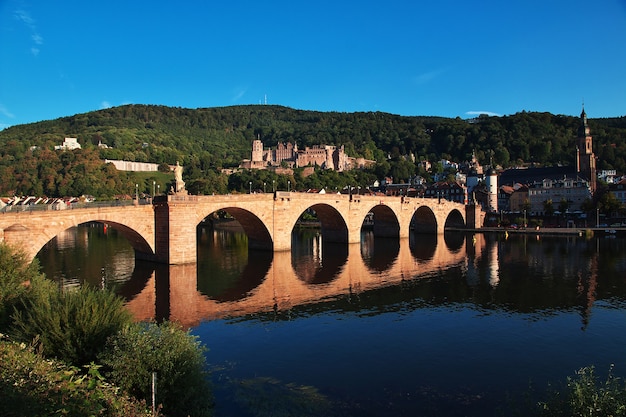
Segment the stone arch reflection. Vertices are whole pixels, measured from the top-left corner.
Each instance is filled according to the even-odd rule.
[[[460,251],[463,247],[465,243],[465,232],[460,231],[456,231],[444,230],[444,241],[447,247],[450,251],[454,253]]]
[[[438,238],[436,234],[411,232],[409,236],[409,245],[411,253],[417,261],[426,262],[432,260],[437,250]]]
[[[347,261],[348,257],[348,246],[342,243],[330,242],[324,240],[319,229],[305,229],[292,232],[292,266],[298,279],[308,284],[323,284],[332,282],[338,277]]]
[[[236,224],[230,224],[226,227],[205,223],[197,227],[197,245],[198,249],[197,266],[197,287],[199,292],[211,299],[221,302],[241,300],[247,297],[253,289],[261,285],[267,274],[273,258],[273,253],[268,251],[248,249],[248,237]]]
[[[361,254],[364,263],[369,270],[373,272],[383,272],[389,269],[397,259],[400,249],[400,239],[393,237],[382,237],[378,236],[372,231],[363,231],[361,235]]]

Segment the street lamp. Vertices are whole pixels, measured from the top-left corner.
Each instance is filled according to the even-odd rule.
[[[599,208],[597,208],[596,211],[596,227],[599,227]]]
[[[291,184],[290,180],[288,180],[288,192],[290,192],[290,184]]]
[[[137,205],[139,201],[138,196],[138,184],[136,184],[136,197]]]
[[[266,182],[263,182],[263,192],[266,193]]]
[[[251,189],[252,185],[252,183],[250,180],[249,185],[249,194],[252,194],[252,187]]]
[[[526,211],[524,208],[523,213],[523,226],[525,229],[526,225]]]
[[[273,193],[276,191],[275,186],[275,180],[272,180],[272,189]]]
[[[153,190],[152,197],[154,200],[155,192],[155,186],[156,182],[153,180]]]
[[[157,193],[160,194],[160,184],[158,184],[157,187]]]

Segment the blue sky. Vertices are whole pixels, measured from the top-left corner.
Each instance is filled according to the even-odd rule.
[[[151,104],[192,108],[266,103],[316,111],[380,111],[403,115],[429,115],[466,118],[478,113],[505,115],[523,111],[546,111],[556,114],[579,115],[583,100],[589,118],[626,116],[626,0],[584,1],[580,0],[368,1],[211,1],[110,0],[106,2],[25,0],[0,0],[0,128],[62,117],[125,104]]]

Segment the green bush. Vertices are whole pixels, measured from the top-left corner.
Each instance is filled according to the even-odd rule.
[[[614,376],[611,368],[605,381],[600,381],[595,373],[595,368],[591,366],[580,369],[574,377],[568,377],[566,388],[563,393],[556,391],[551,393],[547,401],[539,403],[541,415],[553,417],[585,417],[626,416],[626,386],[622,379]]]
[[[56,361],[43,359],[24,344],[19,344],[0,340],[0,416],[46,416],[51,415],[126,417],[146,417],[151,415],[147,410],[146,405],[120,394],[119,389],[105,382],[95,365],[88,366],[86,374],[81,374],[77,368],[67,366]]]
[[[3,243],[0,243],[0,331],[6,331],[10,322],[10,317],[14,308],[28,288],[28,284],[35,278],[40,277],[39,265],[36,260],[29,264],[24,253]]]
[[[197,416],[211,415],[213,402],[208,377],[205,368],[204,348],[195,336],[191,335],[175,324],[168,321],[160,325],[141,323],[130,326],[110,339],[99,360],[105,367],[105,375],[115,384],[137,398],[151,401],[151,392],[152,372],[157,372],[156,402],[161,405],[164,414],[171,417],[192,415]]]
[[[123,300],[111,292],[88,288],[84,288],[61,293],[54,283],[44,278],[37,278],[31,282],[29,290],[24,296],[20,307],[13,315],[12,335],[18,340],[27,343],[37,340],[38,347],[45,356],[57,358],[71,365],[82,366],[94,361],[104,346],[108,338],[132,322],[132,316],[124,307]]]

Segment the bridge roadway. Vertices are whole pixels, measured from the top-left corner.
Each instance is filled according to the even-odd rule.
[[[314,210],[320,220],[322,239],[327,242],[356,243],[360,242],[360,230],[369,212],[373,212],[374,236],[407,238],[411,228],[427,233],[442,234],[446,227],[465,227],[476,229],[483,223],[484,213],[475,205],[464,205],[441,199],[332,194],[315,194],[292,192],[276,192],[276,193],[197,196],[179,194],[157,197],[152,205],[93,207],[59,210],[8,212],[0,213],[0,241],[22,248],[29,259],[33,259],[45,244],[61,232],[71,227],[88,222],[101,222],[120,231],[135,249],[136,258],[171,264],[195,263],[197,254],[196,241],[197,226],[218,209],[225,211],[239,221],[247,235],[250,248],[279,252],[291,249],[291,233],[299,217],[308,209]]]
[[[348,244],[344,264],[338,265],[320,281],[318,277],[294,269],[290,252],[275,252],[266,267],[252,266],[250,274],[244,272],[235,286],[235,290],[223,295],[209,297],[198,290],[197,279],[198,272],[196,264],[159,266],[148,276],[142,289],[128,296],[127,306],[137,321],[166,319],[178,322],[187,327],[193,327],[203,321],[256,313],[284,313],[294,307],[301,305],[314,304],[337,298],[357,297],[366,291],[409,282],[417,276],[426,278],[435,276],[443,270],[459,268],[467,272],[468,279],[479,279],[476,265],[482,257],[495,267],[488,269],[486,278],[493,286],[497,285],[497,251],[488,250],[483,234],[463,235],[463,241],[451,243],[445,242],[443,236],[433,237],[426,242],[415,242],[414,248],[410,249],[409,239],[401,239],[384,258],[375,263],[369,262],[361,255],[361,244]]]

